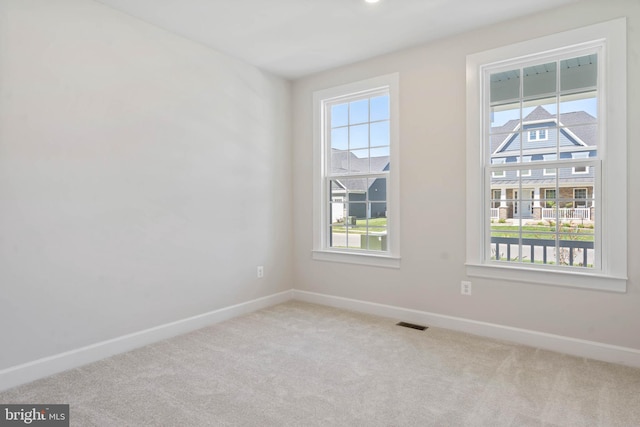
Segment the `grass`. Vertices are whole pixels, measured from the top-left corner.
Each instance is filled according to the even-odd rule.
[[[492,225],[491,230],[491,235],[495,237],[515,237],[522,229],[522,237],[529,239],[553,239],[556,232],[556,226],[542,226],[538,225],[522,226],[506,226],[500,225],[496,226]],[[586,228],[566,226],[560,226],[558,232],[567,234],[560,234],[560,240],[594,241],[594,230],[590,228]]]
[[[355,226],[349,224],[348,229],[350,234],[367,234],[367,221],[370,233],[382,232],[386,232],[387,218],[372,218],[370,219],[357,219]],[[343,223],[332,224],[332,229],[334,233],[345,233],[348,227]]]

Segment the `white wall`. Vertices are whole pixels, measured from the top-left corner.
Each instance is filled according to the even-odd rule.
[[[87,0],[0,0],[0,348],[0,370],[33,360],[271,294],[291,288],[291,199],[290,84],[238,61]],[[256,265],[265,265],[265,279],[256,279]]]
[[[294,279],[296,289],[402,307],[631,348],[640,348],[640,247],[640,168],[629,167],[629,272],[628,293],[621,294],[534,284],[473,279],[473,296],[460,296],[460,281],[465,279],[465,174],[466,88],[465,67],[466,55],[500,46],[623,16],[628,16],[628,104],[629,165],[640,165],[640,122],[634,118],[640,117],[640,59],[640,3],[636,0],[584,0],[570,6],[515,20],[298,80],[293,85],[294,137]],[[312,92],[318,90],[396,71],[400,73],[400,123],[401,157],[392,167],[401,167],[402,233],[402,258],[400,270],[376,268],[316,261],[311,260],[312,238]]]

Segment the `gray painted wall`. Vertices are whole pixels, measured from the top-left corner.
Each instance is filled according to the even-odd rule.
[[[291,207],[290,84],[238,61],[87,0],[0,0],[0,344],[0,369],[16,365],[285,290],[291,289]],[[265,265],[265,279],[256,279],[256,265]]]
[[[634,76],[640,75],[640,3],[636,0],[583,0],[566,7],[511,21],[305,78],[294,82],[293,104],[294,118],[294,176],[294,283],[298,289],[402,307],[640,349],[640,264],[634,261],[640,258],[640,206],[640,168],[629,167],[629,273],[628,292],[624,294],[503,281],[473,279],[473,296],[460,296],[460,281],[465,279],[465,151],[466,55],[520,41],[623,16],[628,16],[628,104],[629,165],[640,164],[640,122],[633,119],[640,116],[640,82]],[[400,112],[401,158],[392,162],[401,168],[402,232],[401,238],[402,260],[400,270],[313,261],[311,257],[312,241],[312,95],[314,91],[396,71],[400,73]]]

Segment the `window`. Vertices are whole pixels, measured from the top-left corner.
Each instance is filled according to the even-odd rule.
[[[588,190],[587,188],[574,188],[573,193],[574,202],[574,206],[577,208],[586,208],[588,204],[587,200]]]
[[[492,171],[492,177],[495,178],[502,178],[506,177],[506,172],[507,171],[503,170]],[[507,159],[503,158],[494,158],[490,161],[492,161],[492,163],[497,165],[500,164],[505,164]]]
[[[528,177],[532,176],[531,175],[531,169],[527,169],[529,170],[521,170],[523,171],[518,170],[517,172],[517,176]],[[525,163],[531,162],[532,156],[523,156],[522,158],[522,162]]]
[[[626,22],[624,18],[467,56],[467,275],[472,276],[620,291],[626,291],[626,103]],[[489,220],[494,214],[495,188],[501,188],[509,196],[506,224],[497,224]],[[517,159],[513,162],[496,162],[497,157]],[[494,178],[507,175],[516,179],[498,180]]]
[[[547,140],[547,133],[546,129],[541,129],[539,130],[532,130],[528,132],[528,137],[529,141],[538,141]]]
[[[314,204],[314,259],[393,267],[399,267],[399,241],[398,207],[399,193],[397,165],[394,161],[398,155],[397,126],[398,115],[397,96],[398,74],[393,74],[314,93],[316,132],[314,158],[315,167]]]
[[[555,176],[557,172],[555,168],[545,168],[542,173],[546,176]],[[547,154],[543,155],[543,161],[548,162],[550,162],[556,160],[557,158],[556,154]]]
[[[574,166],[572,169],[572,174],[588,174],[589,172],[589,167],[585,165],[583,166]],[[589,152],[574,152],[576,153],[572,153],[572,158],[579,159],[585,159],[589,158]]]
[[[502,190],[500,189],[492,189],[492,198],[491,207],[496,209],[500,207],[501,206]]]
[[[548,208],[553,208],[556,204],[557,203],[556,196],[556,190],[554,189],[545,189],[544,191],[545,207]]]

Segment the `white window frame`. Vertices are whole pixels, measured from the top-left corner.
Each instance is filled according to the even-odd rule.
[[[627,190],[626,75],[626,17],[613,20],[467,56],[467,233],[466,270],[467,276],[541,284],[595,289],[616,292],[626,292],[627,284]],[[596,240],[596,252],[599,256],[598,269],[566,268],[518,263],[498,263],[489,259],[490,238],[487,231],[490,224],[487,194],[490,184],[484,170],[487,154],[482,143],[487,121],[482,118],[487,93],[484,84],[484,71],[498,64],[508,65],[540,61],[567,48],[576,49],[591,49],[597,46],[599,50],[598,73],[601,85],[598,92],[600,132],[598,158],[589,161],[590,167],[598,166],[601,173],[596,178],[596,201],[598,205]],[[548,162],[548,167],[566,167],[567,161]]]
[[[527,131],[528,141],[543,141],[548,140],[548,130],[546,129],[533,129],[535,130],[531,130]],[[544,137],[540,137],[540,132],[544,132],[545,136]],[[535,133],[535,137],[531,138],[531,133]]]
[[[314,115],[314,164],[313,243],[312,256],[314,260],[339,262],[380,267],[400,268],[400,195],[399,172],[399,73],[393,73],[319,91],[313,93]],[[387,251],[354,250],[330,247],[328,240],[328,191],[326,182],[327,152],[326,146],[327,140],[324,112],[326,103],[341,97],[347,98],[383,88],[388,89],[390,106],[390,169],[384,173],[387,180]]]

